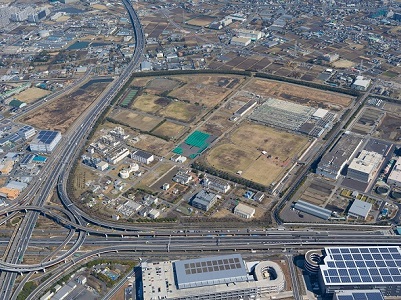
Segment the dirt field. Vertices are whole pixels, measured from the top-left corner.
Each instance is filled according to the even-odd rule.
[[[306,147],[309,140],[305,137],[276,130],[265,126],[250,124],[245,124],[238,128],[231,136],[229,140],[224,140],[216,147],[209,152],[206,158],[208,163],[218,169],[229,172],[234,173],[238,171],[242,171],[242,177],[264,185],[268,185],[277,180],[281,173],[292,164],[292,159],[301,153]],[[267,151],[266,155],[262,155],[261,151]]]
[[[182,77],[177,77],[181,80],[186,83],[181,87],[170,92],[168,96],[183,100],[187,100],[193,103],[197,103],[201,105],[205,105],[207,107],[213,107],[224,99],[239,83],[243,81],[242,77],[229,76],[231,77],[226,77],[219,75],[198,75],[200,76]]]
[[[171,101],[170,99],[151,94],[144,93],[136,98],[133,103],[131,107],[134,108],[147,112],[151,113],[155,113],[163,107],[167,106]]]
[[[144,176],[140,182],[140,185],[145,187],[149,187],[150,186],[166,174],[169,170],[175,166],[171,161],[165,160],[166,161],[161,164],[155,169],[150,171]]]
[[[160,126],[155,129],[152,133],[160,136],[167,137],[171,139],[175,139],[181,136],[181,135],[186,127],[185,126],[166,121]]]
[[[154,94],[159,94],[165,91],[169,91],[174,89],[181,84],[177,81],[172,79],[162,78],[156,78],[152,80],[151,80],[146,87],[147,90],[156,93]]]
[[[64,97],[62,97],[35,111],[28,116],[22,119],[21,121],[39,129],[56,130],[60,131],[63,133],[67,131],[74,122],[90,105],[103,91],[109,83],[107,82],[103,82],[101,83],[96,83],[89,85],[85,84],[85,89],[78,88],[77,90]]]
[[[292,84],[270,81],[269,80],[253,79],[246,86],[246,90],[265,97],[273,97],[281,99],[315,107],[319,106],[320,107],[325,106],[328,108],[333,109],[337,106],[345,107],[349,106],[352,100],[351,96],[342,95],[337,93],[324,91]]]
[[[32,87],[28,89],[15,96],[15,98],[19,100],[24,102],[29,103],[33,102],[51,93],[50,91],[45,90],[34,87]]]
[[[186,23],[190,25],[197,26],[201,27],[209,25],[209,24],[215,20],[215,18],[206,16],[199,16],[187,21]]]
[[[126,124],[133,128],[138,129],[142,131],[150,131],[157,125],[162,121],[162,119],[155,117],[148,116],[135,113],[129,110],[119,110],[119,112],[111,117],[120,123]]]
[[[173,147],[173,143],[171,142],[166,142],[165,140],[150,135],[144,134],[142,134],[138,136],[140,140],[136,143],[135,142],[135,147],[142,149],[142,150],[150,152],[154,154],[162,156],[166,156],[170,152]]]
[[[131,83],[131,86],[139,87],[143,87],[147,85],[150,80],[151,82],[152,78],[148,77],[136,77],[138,78],[134,78]]]
[[[353,67],[354,65],[355,67],[355,63],[351,61],[343,59],[341,59],[337,61],[331,63],[332,66],[336,68],[344,68],[344,69]]]
[[[231,116],[231,114],[225,112],[219,111],[212,116],[208,121],[208,122],[203,125],[199,130],[204,131],[211,134],[215,136],[220,136],[230,128],[234,125],[233,124],[229,119]]]
[[[87,167],[82,166],[84,165],[79,164],[73,177],[73,184],[74,190],[73,192],[75,197],[78,198],[83,192],[87,190],[87,186],[85,184],[86,182],[96,180],[98,179],[98,177],[95,173],[93,169],[93,171]]]
[[[401,137],[400,126],[401,128],[401,118],[397,115],[395,115],[387,113],[380,125],[377,129],[375,136],[379,137],[383,139],[388,139],[394,141],[398,141]]]
[[[160,112],[160,116],[161,115],[165,117],[170,118],[189,123],[194,121],[199,114],[201,113],[202,109],[201,107],[193,104],[189,104],[181,101],[176,101],[167,106],[165,109]]]

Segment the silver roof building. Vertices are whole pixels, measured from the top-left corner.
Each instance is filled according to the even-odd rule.
[[[245,269],[244,262],[239,254],[232,254],[234,255],[229,255],[195,259],[176,261],[174,264],[177,280],[177,284],[179,289],[187,288],[221,284],[233,282],[247,281],[247,273]]]

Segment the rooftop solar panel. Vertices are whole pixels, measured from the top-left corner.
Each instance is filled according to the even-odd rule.
[[[322,274],[325,282],[334,285],[338,284],[351,285],[354,283],[363,284],[370,284],[374,283],[383,284],[401,284],[401,277],[400,270],[396,267],[401,267],[401,250],[397,247],[365,247],[361,248],[353,247],[347,247],[325,248],[327,255],[324,260],[325,264],[321,266]]]

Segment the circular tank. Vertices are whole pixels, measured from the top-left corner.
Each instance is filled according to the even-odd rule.
[[[305,265],[304,263],[305,270],[312,274],[317,274],[319,270],[319,265],[322,263],[323,259],[323,254],[321,250],[309,250],[305,255]]]
[[[399,200],[401,200],[401,191],[394,191],[394,189],[391,193],[391,197],[394,199]]]
[[[389,192],[389,188],[385,186],[379,186],[376,188],[376,192],[381,195],[385,195]]]
[[[122,170],[119,172],[119,176],[124,179],[125,179],[129,178],[129,174],[128,170],[124,170],[126,169]]]

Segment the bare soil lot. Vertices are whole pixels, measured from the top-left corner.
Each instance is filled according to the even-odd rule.
[[[135,142],[135,147],[142,149],[142,150],[147,151],[160,156],[165,156],[170,152],[173,147],[173,143],[172,142],[168,142],[160,138],[153,136],[145,134],[138,135],[140,140],[136,143]]]
[[[352,100],[352,96],[343,95],[338,93],[323,91],[316,89],[301,86],[287,83],[276,82],[267,80],[253,79],[246,85],[246,90],[265,97],[273,97],[314,107],[324,107],[335,110],[336,106],[339,106],[343,108],[349,106]]]
[[[301,154],[308,144],[308,140],[306,137],[276,130],[265,126],[250,124],[244,124],[234,131],[229,139],[222,140],[216,147],[209,151],[206,160],[210,165],[220,170],[232,173],[242,171],[242,177],[267,186],[278,179],[281,173],[292,164],[292,159]],[[266,155],[262,155],[261,151],[267,151]]]
[[[176,87],[180,85],[180,82],[172,79],[164,78],[156,78],[151,81],[150,81],[146,87],[148,91],[152,92],[156,94],[159,94],[163,92],[172,90],[176,88]]]
[[[201,27],[209,25],[209,24],[215,20],[215,18],[208,16],[199,16],[187,21],[186,23],[190,25],[197,26]]]
[[[167,106],[170,102],[169,98],[165,101],[161,101],[159,96],[151,94],[143,93],[143,94],[139,96],[136,98],[131,106],[131,108],[139,109],[139,110],[150,113],[155,113],[160,109],[165,106]]]
[[[32,87],[28,89],[15,96],[15,98],[19,100],[24,102],[29,103],[33,102],[51,93],[50,91],[42,89],[36,87]]]
[[[163,137],[166,137],[174,140],[180,137],[183,133],[186,128],[185,126],[177,124],[172,122],[167,121],[162,124],[152,131],[153,134]]]
[[[159,124],[162,120],[161,118],[154,117],[152,116],[144,115],[128,110],[119,110],[116,114],[112,116],[113,119],[120,123],[125,124],[133,128],[137,129],[141,131],[145,131],[149,132]]]
[[[398,141],[401,137],[401,118],[397,115],[387,113],[384,118],[377,130],[376,133],[380,138],[394,141]]]
[[[201,113],[202,109],[200,106],[180,101],[174,101],[163,110],[159,112],[160,115],[165,117],[189,123],[194,121]]]
[[[109,83],[107,82],[98,82],[100,83],[89,84],[91,85],[85,84],[85,89],[79,88],[67,96],[60,98],[33,112],[28,116],[22,119],[22,122],[31,125],[36,128],[61,131],[62,133],[66,132],[78,117],[89,107],[91,103],[97,99]]]
[[[207,107],[213,107],[222,101],[239,83],[243,81],[242,77],[214,75],[197,75],[199,76],[183,77],[177,77],[182,81],[186,83],[183,86],[170,92],[168,96],[182,100],[186,100],[192,103],[198,103],[199,105],[203,105]]]

